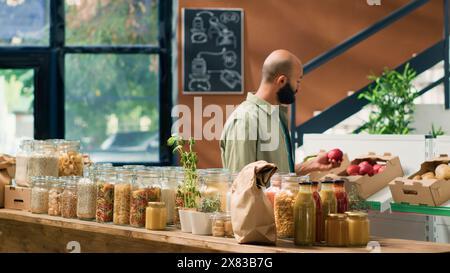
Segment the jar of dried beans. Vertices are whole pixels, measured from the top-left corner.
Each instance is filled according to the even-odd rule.
[[[49,142],[41,141],[35,141],[33,145],[33,151],[30,156],[28,163],[28,177],[39,176],[47,176],[58,177],[58,158],[56,152],[55,145]]]
[[[62,217],[67,218],[77,218],[77,184],[78,180],[82,177],[65,177],[64,180],[64,189],[61,196],[61,213]]]
[[[39,177],[33,177],[31,178],[32,182],[31,199],[31,212],[33,213],[42,214],[46,214],[48,210],[48,196],[47,177],[37,176]]]
[[[89,177],[85,177],[78,180],[77,191],[78,195],[77,204],[77,216],[79,219],[88,220],[94,219],[96,214],[96,187],[94,179]]]

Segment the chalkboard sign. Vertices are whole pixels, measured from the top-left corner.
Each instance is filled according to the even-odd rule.
[[[225,93],[230,94],[243,94],[243,88],[244,73],[243,64],[243,9],[198,9],[183,8],[183,40],[182,44],[183,48],[183,94],[221,94]]]

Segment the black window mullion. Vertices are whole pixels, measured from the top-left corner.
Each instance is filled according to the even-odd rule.
[[[63,51],[65,43],[65,0],[55,0],[50,2],[50,72],[49,76],[50,86],[49,90],[50,94],[49,106],[51,114],[50,126],[51,130],[51,138],[64,138],[65,121],[64,118],[65,114],[64,107],[64,53]]]
[[[172,29],[171,25],[172,17],[172,0],[160,0],[158,10],[159,14],[158,18],[159,26],[159,43],[161,48],[159,69],[159,110],[160,116],[159,120],[160,154],[160,161],[164,164],[173,164],[173,157],[170,148],[166,144],[166,140],[170,137],[172,122],[171,114],[172,106],[172,80],[171,61],[172,57],[171,44]]]

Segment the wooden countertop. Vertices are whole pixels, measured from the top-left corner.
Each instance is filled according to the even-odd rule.
[[[164,231],[152,231],[140,228],[136,228],[125,226],[119,226],[111,224],[103,224],[90,221],[84,221],[76,219],[68,219],[45,215],[33,214],[29,212],[5,209],[0,209],[0,224],[4,221],[8,223],[12,221],[64,229],[79,233],[85,232],[91,234],[108,235],[116,237],[120,237],[125,240],[133,240],[144,241],[153,243],[171,245],[174,253],[185,247],[211,252],[264,253],[353,253],[361,252],[364,253],[370,252],[364,247],[359,248],[351,247],[338,248],[334,247],[297,247],[289,240],[279,240],[276,246],[243,245],[239,244],[232,238],[221,238],[209,236],[202,236],[185,233],[171,227]],[[382,253],[407,252],[450,252],[450,244],[441,244],[428,242],[380,238],[371,238],[380,244]],[[3,231],[0,228],[0,237]],[[8,251],[8,249],[3,249],[3,251]]]

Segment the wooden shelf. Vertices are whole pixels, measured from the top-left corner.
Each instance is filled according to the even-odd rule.
[[[85,221],[44,215],[32,214],[28,212],[5,209],[0,209],[0,252],[67,252],[66,247],[68,242],[73,241],[79,242],[81,246],[81,252],[206,252],[267,253],[285,253],[289,252],[302,253],[339,252],[370,252],[364,247],[357,248],[307,247],[297,247],[289,240],[279,240],[276,246],[240,245],[232,238],[220,238],[209,236],[201,236],[185,233],[173,228],[168,228],[164,231],[151,231],[144,229]],[[381,244],[381,252],[450,252],[450,244],[439,244],[426,242],[392,239],[372,238]]]

